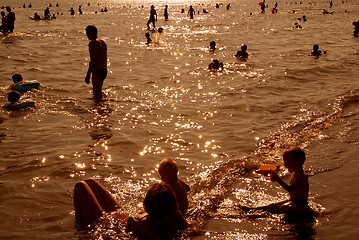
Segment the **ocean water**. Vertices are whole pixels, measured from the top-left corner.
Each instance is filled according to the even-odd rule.
[[[146,192],[153,183],[160,180],[156,166],[163,158],[173,157],[179,165],[180,178],[191,185],[188,219],[199,227],[178,236],[183,239],[354,239],[359,232],[357,223],[359,195],[357,189],[358,176],[359,92],[359,39],[353,36],[353,22],[358,20],[359,6],[357,0],[333,1],[333,14],[322,15],[322,9],[329,9],[329,1],[278,1],[278,14],[271,14],[269,10],[276,1],[266,1],[269,7],[261,14],[257,1],[233,0],[230,9],[226,10],[227,1],[217,9],[214,1],[129,1],[58,1],[59,7],[52,2],[51,13],[59,13],[54,21],[34,21],[27,18],[37,12],[41,15],[50,2],[37,0],[32,1],[33,8],[22,8],[31,1],[4,1],[0,3],[14,8],[16,18],[14,35],[0,36],[0,103],[6,104],[12,73],[20,72],[26,81],[38,80],[42,88],[23,94],[21,101],[36,101],[35,108],[14,112],[0,110],[0,239],[131,239],[117,223],[109,219],[89,229],[81,229],[75,223],[72,201],[73,187],[76,182],[92,176],[110,190],[125,209],[134,214],[142,209],[142,202]],[[292,145],[301,146],[308,156],[304,166],[310,177],[310,205],[324,213],[313,222],[297,223],[285,221],[283,216],[261,212],[242,213],[235,205],[259,206],[288,197],[278,185],[252,172],[263,163],[281,163],[281,152]],[[108,45],[108,76],[104,83],[104,99],[100,102],[94,101],[90,86],[84,83],[89,58],[87,38],[83,30],[91,23],[98,27],[100,36]],[[154,43],[147,47],[145,33],[151,3],[155,5],[158,15],[157,27],[165,28],[163,33],[149,31]],[[248,45],[249,59],[244,61],[234,57],[243,42]],[[223,61],[224,69],[220,71],[208,71],[208,65],[214,58]],[[317,44],[328,53],[316,59],[310,56],[313,44]],[[190,4],[197,11],[193,20],[186,15]],[[169,6],[169,20],[164,22],[163,11],[165,3]],[[209,41],[217,41],[217,50],[209,51]],[[281,175],[289,182],[289,173],[283,168]],[[80,4],[84,13],[80,16],[76,10]],[[293,29],[295,22],[299,23],[303,29]],[[73,6],[77,14],[71,16],[69,10]],[[308,18],[307,22],[297,20],[304,15]],[[100,12],[105,7],[109,8],[107,13]]]

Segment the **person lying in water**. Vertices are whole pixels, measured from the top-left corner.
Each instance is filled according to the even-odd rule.
[[[175,194],[169,185],[162,183],[155,183],[147,193],[144,200],[143,204],[145,212],[140,214],[136,217],[130,217],[128,213],[123,211],[111,194],[96,180],[90,178],[84,181],[79,182],[75,184],[73,197],[76,219],[82,224],[90,224],[96,222],[103,216],[110,213],[121,222],[126,225],[126,230],[133,233],[141,239],[154,240],[170,239],[175,235],[177,230],[181,230],[186,229],[189,225],[179,210]]]
[[[20,98],[20,93],[15,91],[11,91],[8,96],[8,101],[11,102],[4,105],[4,109],[11,111],[14,111],[31,107],[35,106],[35,102],[30,101],[26,102],[19,102]]]
[[[276,213],[295,214],[302,214],[306,215],[315,216],[319,213],[311,209],[308,205],[309,184],[308,180],[308,176],[304,170],[303,165],[305,161],[305,153],[301,148],[297,147],[292,147],[284,151],[283,156],[284,166],[292,173],[290,179],[289,184],[285,183],[276,173],[270,173],[271,180],[277,182],[288,192],[289,192],[290,198],[286,200],[264,206],[253,208],[242,206],[237,206],[243,210],[247,210],[254,209],[263,210]]]

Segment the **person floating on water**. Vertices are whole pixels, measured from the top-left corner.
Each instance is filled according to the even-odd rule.
[[[247,210],[254,209],[263,210],[275,213],[280,213],[300,215],[307,216],[317,216],[318,212],[315,211],[308,206],[309,185],[308,180],[308,176],[304,170],[303,165],[305,161],[305,152],[300,148],[295,146],[288,149],[283,152],[283,156],[284,166],[292,173],[290,179],[289,184],[287,184],[274,172],[269,174],[271,180],[277,182],[288,192],[290,196],[289,200],[286,200],[275,203],[270,204],[266,206],[251,208],[243,206],[237,206],[243,210]]]
[[[154,30],[155,28],[155,22],[157,22],[157,15],[154,5],[151,5],[150,15],[149,19],[147,23],[147,27],[149,31],[150,27],[150,23],[152,23],[153,27]]]
[[[319,46],[320,45],[316,44],[314,45],[313,46],[313,52],[311,52],[311,55],[314,56],[319,56],[323,54],[326,54],[326,51],[322,52],[323,51],[319,50]]]
[[[195,11],[192,6],[191,4],[190,7],[188,11],[188,16],[189,14],[191,20],[192,19],[194,18]]]
[[[158,171],[164,183],[170,185],[176,196],[176,197],[178,204],[178,210],[184,215],[188,207],[188,204],[187,193],[190,189],[190,187],[184,182],[180,179],[178,177],[178,167],[176,163],[173,159],[169,158],[165,158],[167,159],[162,160],[159,165]]]
[[[14,23],[16,19],[15,15],[16,14],[12,11],[10,6],[7,6],[6,9],[7,13],[8,11],[7,18],[7,31],[11,33],[13,32],[14,28]]]
[[[223,63],[216,59],[214,59],[208,66],[209,69],[212,70],[216,70],[223,69]]]
[[[248,53],[246,52],[247,50],[247,46],[246,44],[242,44],[241,46],[241,50],[238,51],[235,56],[240,58],[244,59],[248,58]]]
[[[168,19],[168,5],[165,5],[164,14],[165,21],[169,20]]]
[[[16,91],[11,91],[8,96],[8,101],[11,102],[4,105],[4,109],[12,111],[15,110],[25,109],[26,108],[35,106],[35,103],[31,101],[25,102],[19,102],[20,98],[20,93]]]
[[[98,30],[94,25],[90,25],[85,28],[88,39],[90,40],[89,45],[90,61],[88,70],[85,79],[85,83],[89,85],[91,75],[92,73],[92,80],[93,92],[96,99],[102,99],[102,89],[103,83],[107,75],[107,47],[106,43],[102,40],[98,38]]]
[[[78,222],[83,225],[87,225],[96,222],[103,216],[109,213],[126,227],[126,232],[132,232],[141,239],[170,239],[179,230],[183,230],[190,227],[186,220],[178,209],[178,205],[175,194],[170,185],[162,183],[155,183],[148,191],[143,202],[145,212],[142,212],[135,217],[130,217],[128,212],[123,211],[122,208],[103,185],[91,178],[77,183],[74,188],[73,200],[75,211],[75,215]]]
[[[296,22],[293,28],[299,29],[303,29],[301,28],[303,27]]]

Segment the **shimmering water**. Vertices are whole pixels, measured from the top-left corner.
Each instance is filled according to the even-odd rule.
[[[358,38],[353,37],[352,22],[358,20],[359,6],[355,0],[333,2],[334,15],[321,15],[322,8],[329,9],[329,2],[289,1],[278,1],[279,12],[275,15],[268,12],[276,1],[266,1],[269,6],[265,14],[261,14],[257,1],[234,0],[230,10],[226,10],[227,1],[217,9],[213,1],[119,1],[111,0],[95,2],[60,0],[58,9],[52,1],[51,13],[59,12],[56,20],[35,22],[29,19],[36,11],[41,15],[49,3],[38,0],[32,1],[33,8],[21,8],[30,2],[6,0],[0,4],[13,6],[16,14],[15,33],[6,37],[0,36],[0,101],[5,105],[12,74],[19,71],[26,80],[39,80],[42,88],[25,94],[22,99],[36,101],[36,108],[17,112],[0,111],[0,239],[72,239],[129,238],[113,222],[102,224],[90,230],[79,230],[74,221],[72,191],[75,183],[88,177],[95,177],[108,188],[129,212],[135,213],[140,210],[144,194],[153,183],[159,180],[155,165],[165,157],[176,158],[180,168],[180,177],[191,185],[191,207],[188,218],[200,227],[200,231],[185,233],[183,238],[206,239],[354,239],[358,233],[357,222],[359,197],[356,189],[358,162],[359,85]],[[262,163],[281,163],[280,156],[284,149],[292,145],[302,146],[307,154],[306,169],[310,175],[310,201],[313,206],[326,212],[315,223],[294,224],[283,221],[282,216],[263,213],[245,214],[234,208],[234,204],[261,205],[287,197],[285,192],[277,185],[251,172]],[[108,44],[109,74],[104,83],[105,99],[101,102],[94,102],[90,87],[84,83],[89,59],[85,27],[89,24],[97,25],[100,37]],[[149,46],[145,44],[146,24],[151,3],[155,5],[158,15],[157,27],[164,27],[164,33],[150,32],[154,43]],[[249,59],[245,62],[233,57],[243,42],[248,45]],[[224,62],[224,71],[213,72],[206,68],[213,58]],[[313,44],[317,44],[329,53],[316,59],[310,56]],[[186,14],[191,3],[198,13],[192,21]],[[84,14],[71,16],[69,10],[71,6],[76,10],[81,3]],[[165,3],[169,5],[169,21],[164,22],[163,11]],[[218,50],[209,51],[209,41],[216,41]],[[299,22],[303,29],[293,29],[294,22]],[[304,15],[308,18],[307,22],[297,20]],[[106,13],[99,12],[105,6],[110,10]]]

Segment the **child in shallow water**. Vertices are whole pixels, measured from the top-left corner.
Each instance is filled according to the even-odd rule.
[[[241,50],[238,51],[235,56],[241,58],[245,59],[248,58],[248,53],[246,52],[247,50],[247,46],[246,44],[242,44],[241,46]]]
[[[283,156],[284,165],[292,174],[290,178],[289,184],[285,183],[276,173],[270,173],[271,180],[279,183],[290,195],[290,199],[275,203],[265,206],[254,208],[268,211],[273,212],[277,212],[289,214],[302,214],[314,216],[318,214],[308,206],[308,201],[309,187],[308,176],[304,170],[303,165],[305,161],[305,153],[301,148],[297,147],[292,147],[284,151]],[[246,210],[253,209],[247,207],[239,206],[241,209]]]
[[[187,228],[188,224],[184,217],[178,210],[175,194],[169,185],[162,183],[155,183],[147,193],[143,203],[145,212],[136,217],[130,217],[129,213],[122,211],[120,206],[108,191],[97,181],[91,178],[84,181],[79,182],[75,184],[73,198],[76,217],[80,224],[90,224],[96,222],[107,213],[112,213],[114,217],[125,224],[127,231],[132,232],[141,239],[154,240],[170,239],[175,234],[177,230],[182,230]]]
[[[163,181],[167,184],[171,186],[176,196],[176,197],[178,204],[178,209],[184,214],[186,211],[188,207],[188,202],[187,193],[190,189],[190,187],[180,179],[178,177],[178,168],[176,163],[173,159],[169,158],[166,158],[160,162],[158,170],[161,177]]]
[[[326,54],[326,51],[322,52],[323,51],[319,50],[319,45],[315,44],[314,46],[313,44],[313,52],[310,54],[313,56],[319,56],[323,54]]]
[[[35,103],[30,101],[28,102],[19,102],[20,98],[20,93],[15,91],[11,91],[8,96],[8,100],[10,103],[5,104],[4,109],[9,110],[17,110],[24,109],[26,108],[35,106]]]

